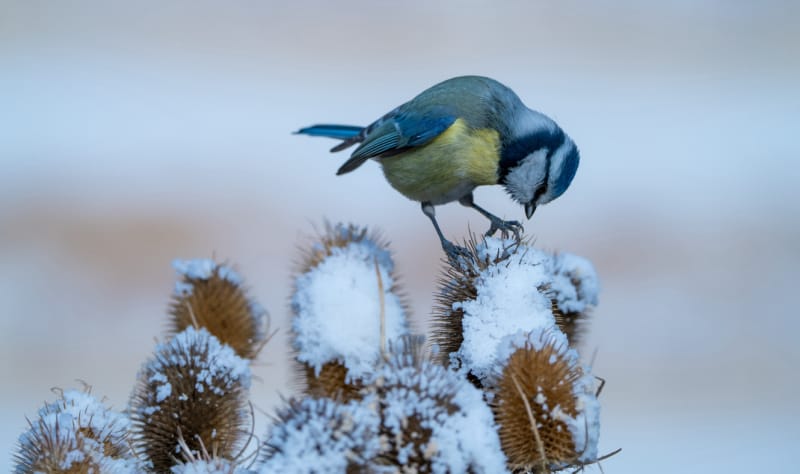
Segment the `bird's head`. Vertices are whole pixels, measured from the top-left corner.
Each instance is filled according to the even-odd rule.
[[[574,142],[550,119],[542,114],[525,108],[517,117],[508,136],[502,146],[499,166],[500,182],[513,199],[525,207],[526,218],[530,219],[536,208],[557,198],[568,188],[577,170],[579,162],[579,152]]]

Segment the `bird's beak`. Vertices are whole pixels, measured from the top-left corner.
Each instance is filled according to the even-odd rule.
[[[530,219],[534,213],[536,209],[536,205],[532,202],[530,202],[525,204],[524,209],[525,207],[525,213],[527,218]]]

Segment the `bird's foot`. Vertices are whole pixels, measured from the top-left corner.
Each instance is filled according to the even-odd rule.
[[[515,240],[520,241],[522,232],[524,231],[523,225],[518,221],[513,220],[505,221],[495,217],[494,219],[490,218],[491,225],[485,236],[493,236],[499,229],[503,238],[507,238],[510,233],[514,235]]]
[[[446,255],[451,262],[458,262],[460,258],[467,259],[471,259],[472,255],[469,249],[456,245],[451,242],[447,240],[442,240],[442,246],[443,250]]]

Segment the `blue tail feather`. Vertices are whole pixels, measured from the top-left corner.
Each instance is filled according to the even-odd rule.
[[[346,125],[324,124],[320,124],[300,129],[295,133],[300,134],[304,134],[312,136],[321,136],[344,140],[358,136],[363,129],[363,127]]]

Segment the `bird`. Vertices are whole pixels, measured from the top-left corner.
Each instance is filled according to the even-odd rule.
[[[303,128],[294,133],[343,140],[329,151],[336,152],[358,145],[336,174],[341,175],[351,172],[371,158],[379,163],[389,184],[406,197],[421,204],[422,211],[431,221],[446,255],[451,258],[467,254],[465,249],[446,239],[436,219],[435,206],[457,201],[463,205],[474,209],[491,221],[487,236],[493,235],[499,230],[504,235],[513,234],[519,242],[523,226],[519,221],[501,219],[475,203],[472,191],[478,186],[501,185],[514,201],[522,205],[527,219],[531,218],[538,207],[560,197],[570,185],[576,173],[580,159],[578,148],[570,137],[549,117],[524,105],[515,92],[496,80],[481,76],[459,76],[438,83],[387,113],[366,127],[349,125],[319,124]]]

